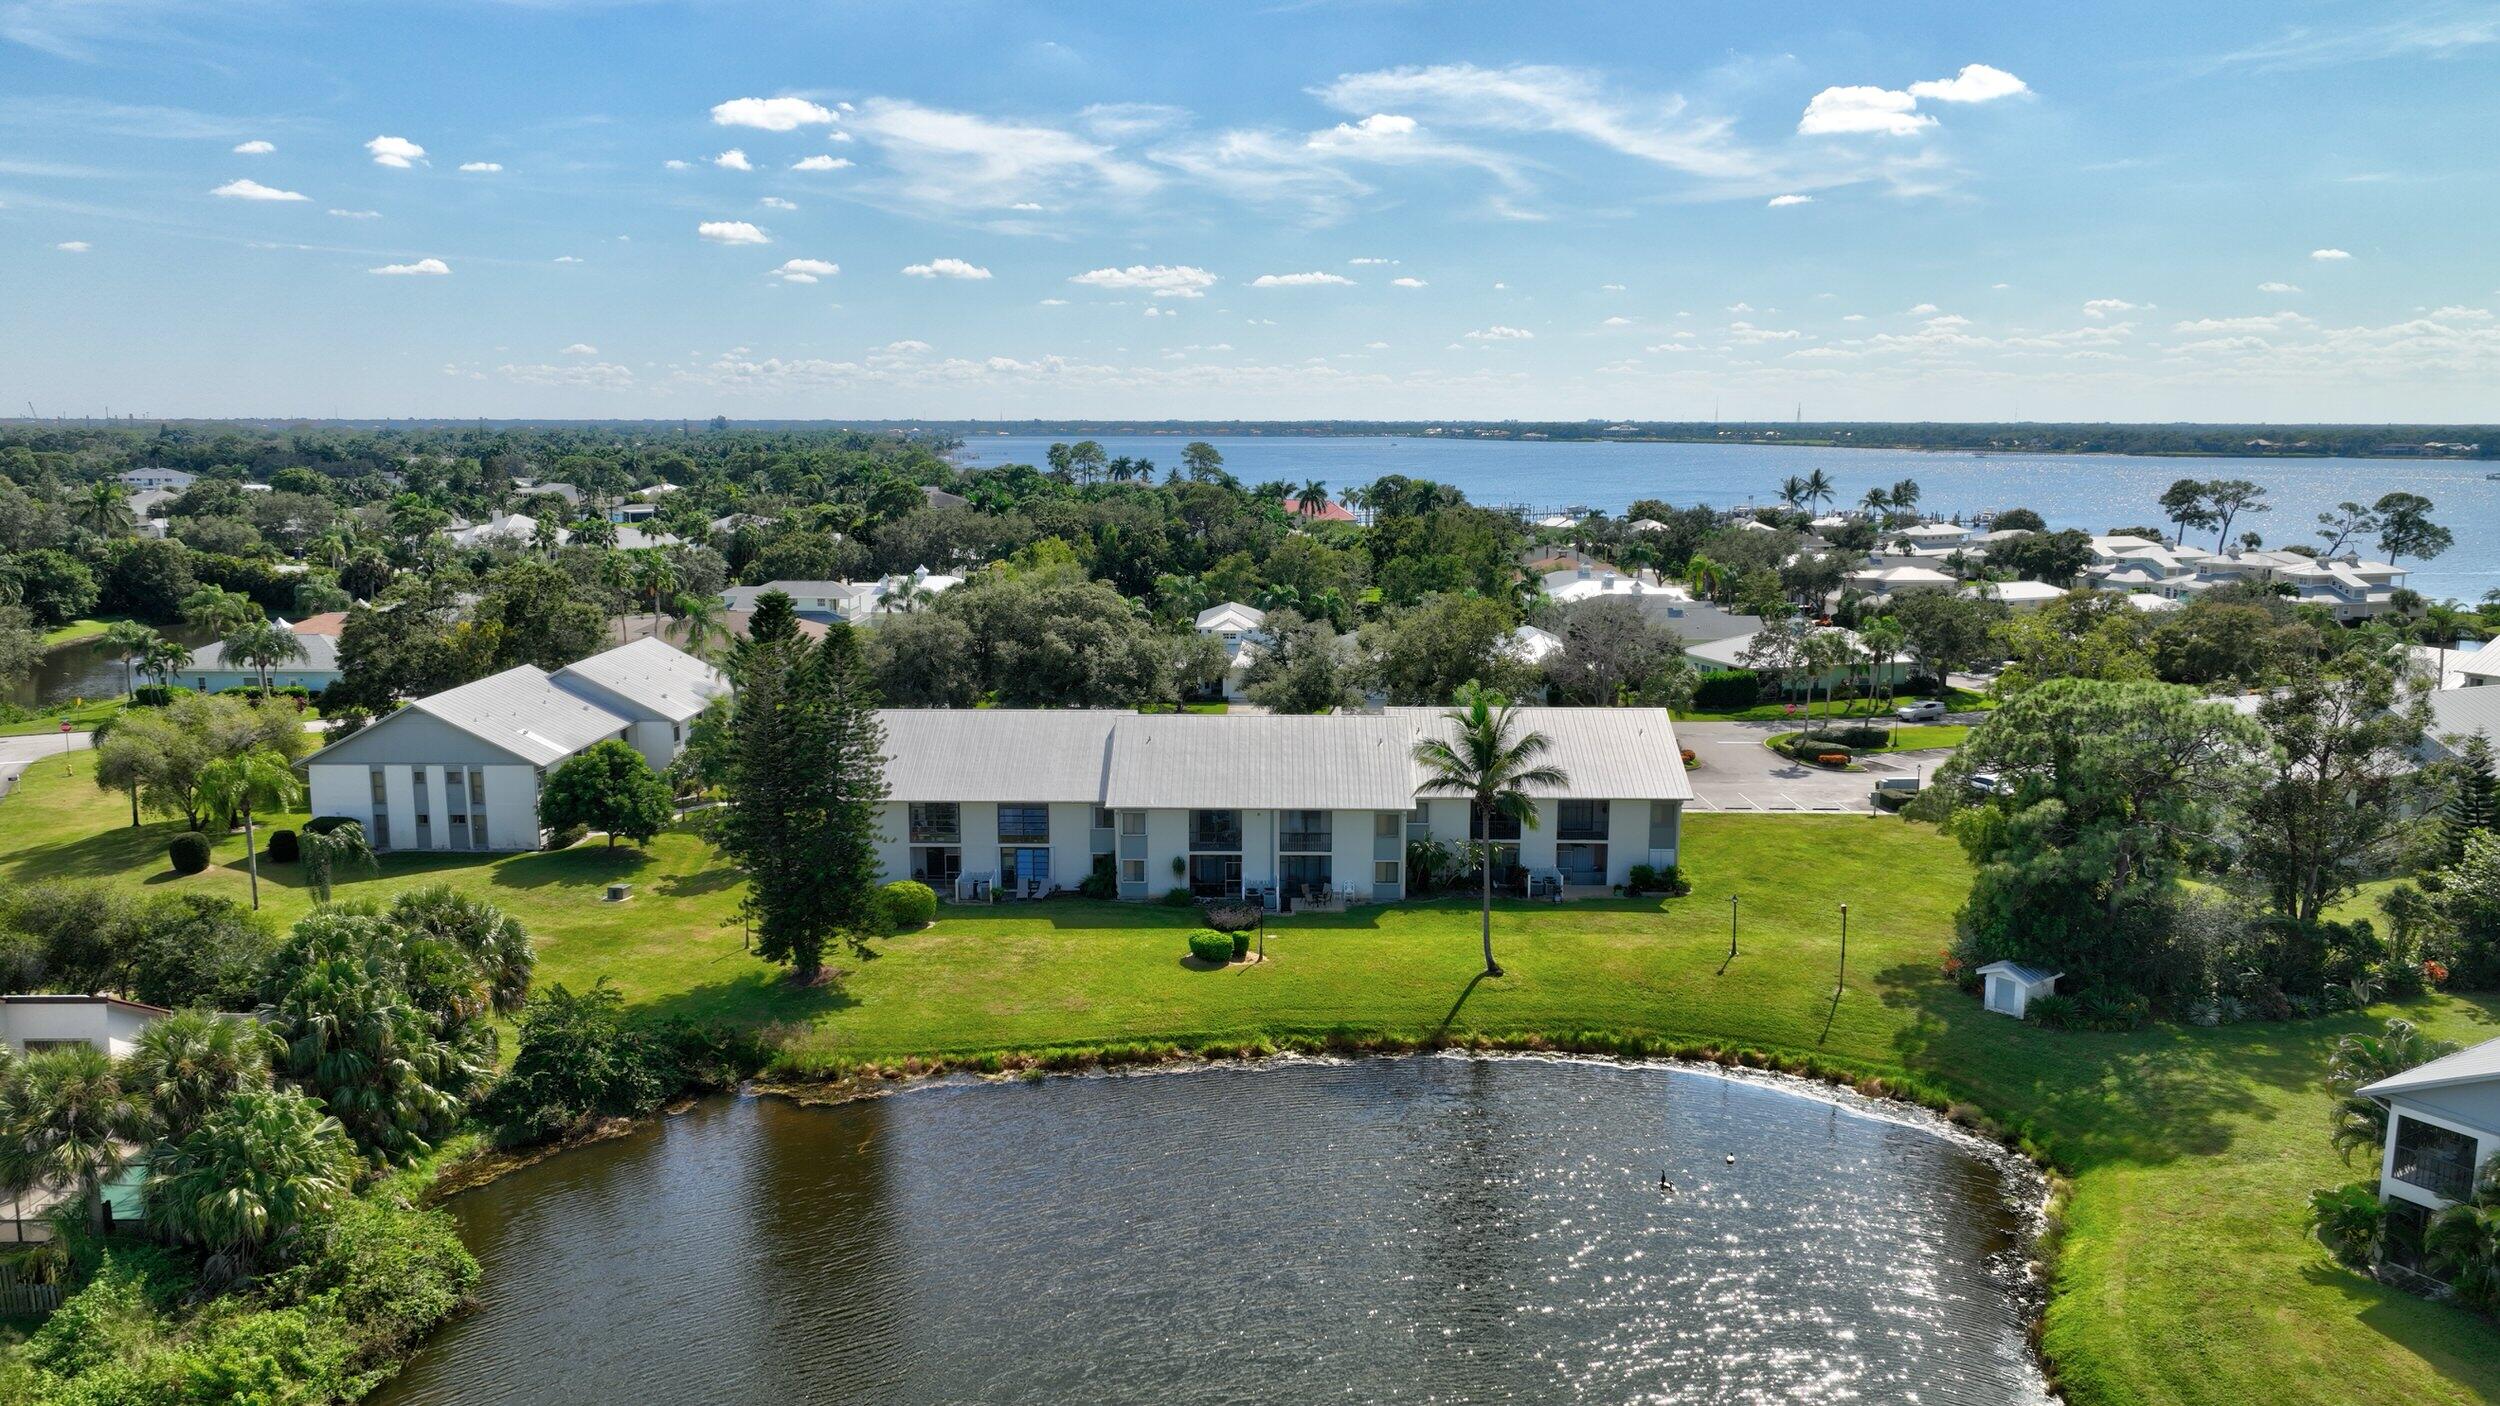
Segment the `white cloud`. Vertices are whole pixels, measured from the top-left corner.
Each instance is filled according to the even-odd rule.
[[[1390,345],[1387,341],[1374,341],[1366,343],[1365,350],[1379,350],[1388,349]],[[1232,350],[1228,345],[1220,345],[1212,350]]]
[[[1633,319],[1619,315],[1605,318],[1601,325],[1609,327],[1624,327],[1633,325]]]
[[[298,192],[274,188],[246,178],[235,180],[213,189],[210,193],[215,196],[233,199],[268,202],[304,202],[309,198]]]
[[[1680,343],[1671,342],[1644,346],[1644,353],[1654,354],[1687,353],[1697,350],[1692,346]]]
[[[942,278],[964,280],[989,280],[992,276],[991,271],[963,260],[949,257],[936,259],[904,267],[901,272],[908,276],[930,279]]]
[[[259,139],[253,139],[238,144],[230,149],[234,154],[253,155],[261,155],[273,153],[276,149],[274,143]]]
[[[2083,305],[2083,313],[2087,318],[2100,319],[2111,313],[2134,311],[2151,306],[2113,298],[2087,300]]]
[[[331,208],[327,212],[330,216],[354,220],[369,220],[381,218],[380,212],[372,210],[360,210],[341,208]]]
[[[789,132],[806,125],[829,125],[836,120],[835,114],[824,106],[802,98],[780,97],[776,98],[740,98],[717,104],[710,110],[711,120],[717,125],[752,128],[775,132]]]
[[[598,354],[598,349],[594,346],[584,343],[577,342],[563,348],[561,354],[580,356],[594,356]]]
[[[1471,331],[1465,334],[1466,339],[1479,342],[1522,340],[1533,340],[1534,334],[1530,330],[1504,325],[1494,325],[1489,327]]]
[[[2301,288],[2288,282],[2276,281],[2269,281],[2257,285],[2257,291],[2274,294],[2292,294],[2302,292]]]
[[[1756,310],[1747,302],[1741,301],[1728,306],[1725,310],[1731,313],[1749,313]],[[1926,306],[1924,310],[1933,312],[1932,306]]]
[[[1768,208],[1782,208],[1810,203],[1814,200],[1811,195],[1797,194],[1784,194],[1774,197],[1767,202]]]
[[[504,168],[500,163],[484,161],[463,162],[458,168],[459,171],[469,173],[501,173]]]
[[[1038,301],[1037,305],[1047,307],[1058,307],[1070,305],[1067,299],[1055,298],[1045,298]]]
[[[1427,286],[1427,281],[1421,278],[1409,277],[1401,277],[1391,280],[1391,286],[1402,288],[1422,288]]]
[[[683,171],[692,169],[692,163],[685,160],[672,158],[664,162],[664,168],[673,171]]]
[[[1079,285],[1110,290],[1145,291],[1158,298],[1198,298],[1204,296],[1203,290],[1219,281],[1217,275],[1196,266],[1142,265],[1124,267],[1103,267],[1072,276],[1068,281]]]
[[[744,172],[752,171],[754,167],[742,149],[730,148],[719,153],[711,159],[712,164],[723,169]]]
[[[698,236],[704,240],[729,245],[758,245],[770,243],[770,237],[752,223],[741,221],[706,221],[698,225]]]
[[[1263,274],[1251,281],[1253,288],[1269,288],[1315,286],[1351,286],[1354,280],[1333,273],[1315,271],[1283,274]]]
[[[1968,64],[1953,79],[1924,81],[1911,84],[1908,92],[1916,98],[1958,103],[1978,103],[1991,101],[2029,91],[2024,81],[2008,72],[1983,64]]]
[[[578,264],[584,261],[577,256],[565,255],[556,257],[553,262],[557,264]]]
[[[364,147],[371,155],[375,164],[398,169],[407,169],[425,158],[426,152],[422,146],[402,137],[382,135],[369,140]]]
[[[796,211],[799,207],[793,202],[776,196],[767,196],[758,201],[760,205],[770,209],[785,211]]]
[[[1398,259],[1367,257],[1356,257],[1348,260],[1349,265],[1356,266],[1391,266],[1399,263]]]
[[[1110,148],[1055,127],[1002,121],[890,99],[863,102],[854,118],[860,135],[881,146],[886,163],[898,173],[894,193],[912,204],[951,211],[983,207],[1002,208],[1080,189],[1099,189],[1118,196],[1137,196],[1162,184],[1153,170],[1121,157]]]
[[[368,271],[373,274],[387,276],[446,276],[452,271],[442,259],[429,257],[411,263],[393,264],[376,267]]]
[[[1314,91],[1323,101],[1342,111],[1406,113],[1439,125],[1501,131],[1568,135],[1611,150],[1696,175],[1719,178],[1750,178],[1759,171],[1762,160],[1733,141],[1728,120],[1687,115],[1682,98],[1632,98],[1610,93],[1596,76],[1581,70],[1545,65],[1519,65],[1493,70],[1464,63],[1391,69],[1344,75]]]
[[[56,250],[77,254],[90,253],[92,246],[88,241],[80,240],[59,241],[55,246]]]
[[[1013,203],[1009,208],[1021,212],[1040,212],[1046,208],[1038,202],[1022,201]]]
[[[792,164],[791,170],[815,172],[838,170],[850,167],[853,163],[846,158],[840,158],[825,154],[807,156]]]
[[[1861,134],[1913,135],[1935,125],[1935,118],[1915,113],[1916,99],[1910,93],[1873,86],[1829,86],[1811,98],[1801,117],[1796,131],[1808,135]]]
[[[2278,332],[2316,325],[2312,320],[2297,312],[2286,311],[2269,315],[2185,320],[2174,324],[2173,331],[2192,334]]]
[[[1908,310],[1908,315],[1915,316],[1930,315],[1939,311],[1937,305],[1930,303],[1919,303]]]
[[[2313,250],[2309,256],[2313,261],[2342,261],[2352,259],[2353,255],[2343,249],[2330,247]]]
[[[792,258],[773,271],[774,275],[787,282],[811,283],[823,278],[837,275],[840,271],[838,264],[826,260],[807,258]]]
[[[1618,293],[1626,291],[1626,285],[1619,283],[1605,283],[1600,286],[1602,291],[1610,293]]]

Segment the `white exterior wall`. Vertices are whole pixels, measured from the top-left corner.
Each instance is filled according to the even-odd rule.
[[[1553,803],[1539,803],[1536,810],[1537,826],[1522,825],[1520,841],[1520,858],[1522,866],[1530,871],[1552,868],[1556,865],[1558,810]]]
[[[1272,885],[1277,882],[1280,864],[1277,854],[1279,840],[1277,812],[1270,810],[1245,810],[1241,812],[1243,835],[1243,881],[1245,889]],[[1188,811],[1179,812],[1186,835]]]
[[[415,849],[424,847],[429,841],[419,833],[415,820],[413,768],[403,765],[392,765],[384,767],[389,838],[394,849]]]
[[[911,877],[908,840],[909,804],[901,802],[888,802],[881,807],[877,828],[876,852],[879,869],[878,880],[880,884]],[[952,898],[952,894],[940,894],[941,899]]]
[[[1616,800],[1609,803],[1608,843],[1606,878],[1609,883],[1618,885],[1627,882],[1632,865],[1649,863],[1650,802]]]
[[[2478,1171],[2493,1157],[2500,1154],[2500,1132],[2479,1128],[2460,1120],[2432,1112],[2399,1096],[2389,1098],[2390,1116],[2387,1135],[2383,1141],[2380,1192],[2382,1199],[2400,1199],[2435,1210],[2443,1209],[2453,1203],[2429,1191],[2399,1180],[2394,1175],[2397,1123],[2398,1118],[2442,1127],[2475,1138],[2475,1165]]]
[[[425,778],[426,802],[423,847],[430,849],[447,849],[451,847],[451,827],[448,822],[452,803],[447,786],[447,769],[439,765],[429,765],[421,768]],[[465,811],[465,794],[459,801]],[[462,781],[464,788],[466,779],[463,772]],[[412,787],[415,772],[412,768]]]
[[[999,876],[999,848],[997,838],[997,804],[993,802],[964,802],[958,809],[962,854],[961,873],[989,876],[995,883]],[[901,872],[908,873],[908,864]]]
[[[1646,861],[1655,865],[1680,864],[1681,823],[1683,816],[1683,801],[1665,802],[1671,809],[1672,821],[1667,838],[1673,842],[1662,849],[1653,849],[1649,852],[1656,857]],[[1644,815],[1650,803],[1641,803]]]
[[[542,841],[538,815],[539,776],[536,767],[517,765],[484,767],[487,835],[488,847],[497,850],[536,849]]]
[[[1148,810],[1146,893],[1150,899],[1159,898],[1171,889],[1186,884],[1186,876],[1173,873],[1171,866],[1175,856],[1185,859],[1188,852],[1188,820],[1186,811],[1168,809]]]
[[[313,816],[338,816],[354,819],[369,830],[371,810],[369,768],[362,765],[315,765],[308,768],[308,806]]]
[[[1073,891],[1090,875],[1092,869],[1091,838],[1093,807],[1090,803],[1051,803],[1049,807],[1051,856],[1050,872],[1055,883],[1061,888]]]
[[[1470,841],[1469,804],[1465,800],[1447,797],[1430,797],[1426,801],[1430,839],[1461,848]]]
[[[1337,890],[1369,895],[1373,888],[1373,810],[1339,810],[1332,813],[1332,863],[1333,885]]]

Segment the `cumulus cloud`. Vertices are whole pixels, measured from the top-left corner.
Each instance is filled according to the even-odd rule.
[[[598,348],[589,344],[577,342],[564,347],[561,354],[580,356],[594,356],[598,354]]]
[[[326,212],[333,217],[355,220],[369,220],[381,218],[380,212],[373,210],[361,210],[341,208],[331,208]]]
[[[767,196],[760,199],[759,203],[766,208],[784,211],[794,211],[799,208],[795,203],[783,198],[772,196]]]
[[[692,163],[682,159],[671,158],[664,162],[664,168],[673,171],[683,171],[692,169]]]
[[[1139,265],[1097,268],[1071,277],[1068,281],[1079,285],[1109,290],[1144,291],[1158,298],[1198,298],[1204,296],[1204,290],[1218,281],[1218,276],[1202,268],[1182,265]]]
[[[238,144],[230,149],[234,154],[253,155],[272,154],[276,149],[275,144],[267,140],[253,139]]]
[[[1633,325],[1633,319],[1618,314],[1604,319],[1601,325],[1609,327],[1625,327]]]
[[[80,254],[90,252],[92,247],[88,241],[80,240],[59,241],[54,247],[59,251]]]
[[[458,171],[470,173],[501,173],[504,168],[500,163],[485,161],[473,161],[463,163],[458,167]]]
[[[900,271],[907,276],[929,279],[987,280],[993,277],[989,269],[955,258],[937,258],[927,262],[909,265]]]
[[[1939,311],[1937,305],[1923,302],[1914,306],[1908,310],[1908,315],[1915,316],[1930,315]]]
[[[1391,280],[1391,286],[1396,287],[1414,289],[1428,286],[1426,280],[1414,277],[1400,277]]]
[[[304,202],[309,198],[298,192],[274,188],[246,178],[232,181],[213,189],[210,194],[224,198],[268,202]]]
[[[447,264],[439,258],[427,257],[410,263],[390,264],[369,269],[370,274],[386,276],[448,276],[451,271]]]
[[[1972,64],[1964,66],[1954,78],[1912,83],[1908,91],[1916,98],[1958,103],[1977,103],[1991,101],[2029,91],[2027,85],[2015,75],[1985,64]]]
[[[1333,273],[1314,271],[1310,272],[1279,274],[1263,274],[1251,281],[1251,286],[1255,288],[1300,287],[1307,286],[1349,286],[1354,280]]]
[[[426,157],[426,149],[416,143],[403,137],[379,135],[364,144],[364,149],[369,152],[375,164],[398,169],[408,169]]]
[[[743,172],[751,171],[755,168],[742,149],[730,148],[715,155],[711,160],[715,166],[724,169]]]
[[[698,235],[702,240],[729,245],[758,245],[771,243],[769,236],[752,223],[743,221],[707,221],[699,224]]]
[[[840,158],[825,154],[807,156],[792,164],[791,170],[814,172],[838,170],[850,167],[853,163],[846,158]]]
[[[1772,198],[1767,202],[1768,208],[1782,208],[1810,203],[1814,200],[1811,195],[1797,194],[1782,194]]]
[[[716,125],[751,128],[775,132],[788,132],[807,125],[829,125],[836,121],[835,113],[820,104],[797,97],[741,98],[717,104],[710,111],[711,119]]]
[[[807,258],[792,258],[773,271],[773,275],[786,282],[799,283],[813,283],[824,277],[829,277],[839,274],[839,265],[827,260]]]
[[[2339,261],[2350,260],[2354,256],[2342,249],[2329,247],[2313,250],[2309,257],[2316,261]]]
[[[2268,281],[2257,285],[2257,291],[2273,294],[2295,294],[2303,291],[2299,286],[2290,283],[2279,281]]]
[[[2087,318],[2100,319],[2114,312],[2128,312],[2151,306],[2137,304],[2126,300],[2109,298],[2087,300],[2083,305],[2083,313]]]
[[[1916,98],[1906,92],[1865,85],[1829,87],[1811,97],[1796,130],[1805,135],[1835,135],[1858,134],[1913,135],[1935,125],[1936,119],[1915,112]]]
[[[1486,328],[1469,331],[1465,336],[1467,340],[1483,342],[1530,340],[1535,336],[1532,331],[1516,327],[1497,324]]]

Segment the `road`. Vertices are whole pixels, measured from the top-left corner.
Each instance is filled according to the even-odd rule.
[[[1948,749],[1861,757],[1862,771],[1835,772],[1794,762],[1762,745],[1767,736],[1797,729],[1797,722],[1729,722],[1689,721],[1675,725],[1681,744],[1696,752],[1697,766],[1689,773],[1696,795],[1693,809],[1721,811],[1860,813],[1871,811],[1873,783],[1885,776],[1930,776],[1952,754]]]
[[[30,765],[49,758],[57,760],[71,750],[84,750],[92,744],[92,734],[87,732],[62,733],[57,732],[0,737],[0,796],[13,791],[18,778]]]

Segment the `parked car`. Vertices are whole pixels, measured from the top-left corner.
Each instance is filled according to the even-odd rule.
[[[1905,722],[1920,722],[1940,720],[1946,716],[1947,708],[1943,701],[1934,699],[1924,699],[1902,704],[1895,709],[1896,718]]]
[[[1975,794],[1986,796],[1998,795],[2008,789],[2007,785],[1998,774],[1991,772],[1977,772],[1968,776],[1965,782],[1966,788]]]

